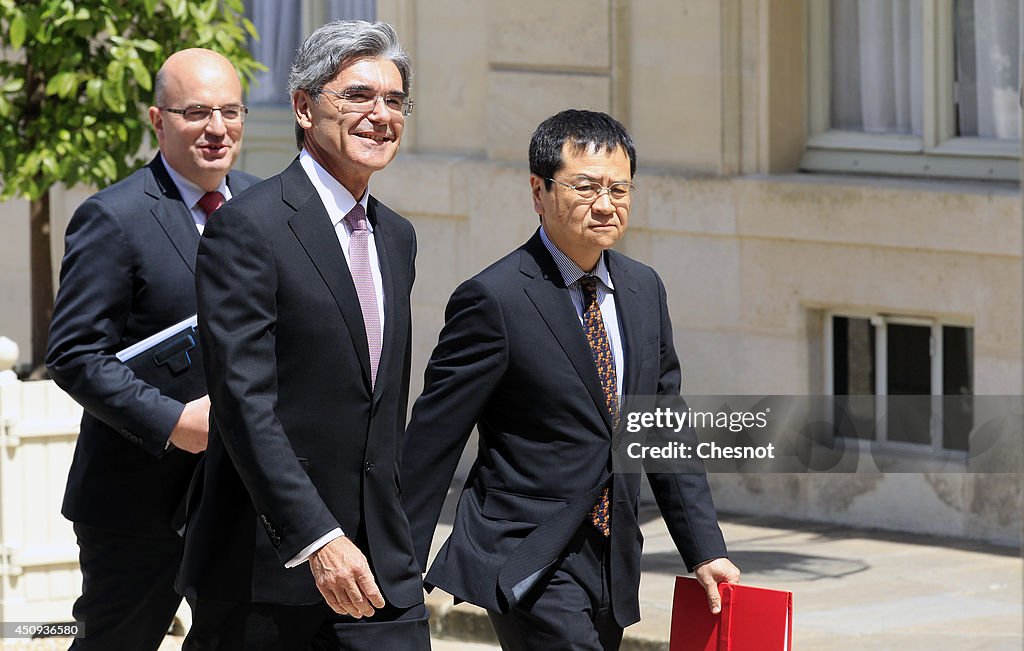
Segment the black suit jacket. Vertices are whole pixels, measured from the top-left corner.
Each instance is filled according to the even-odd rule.
[[[66,248],[49,336],[46,365],[53,380],[85,408],[67,485],[62,512],[69,520],[98,527],[143,534],[165,534],[173,532],[175,515],[183,499],[198,456],[164,447],[184,405],[140,380],[114,356],[119,351],[195,313],[194,266],[200,236],[189,211],[158,156],[145,167],[87,199],[75,212],[65,233]],[[259,180],[255,176],[233,171],[227,179],[233,196]]]
[[[504,611],[517,603],[559,556],[588,515],[608,480],[611,467],[612,424],[588,343],[560,272],[537,234],[529,242],[457,288],[446,309],[446,323],[426,371],[424,392],[415,404],[403,452],[404,505],[411,521],[418,560],[424,565],[440,509],[463,447],[474,426],[480,429],[478,456],[462,493],[452,533],[426,575],[427,585],[440,587],[454,596],[492,610]],[[679,395],[680,376],[663,285],[653,269],[610,250],[606,259],[615,287],[615,299],[625,351],[624,393],[634,395]],[[688,567],[726,553],[704,474],[652,475],[648,477],[674,540]],[[611,492],[611,579],[613,612],[620,626],[639,620],[638,592],[642,538],[637,520],[640,475],[614,474]]]
[[[205,461],[202,497],[188,521],[185,554],[177,588],[186,596],[221,601],[308,604],[322,600],[307,563],[288,570],[283,565],[311,543],[338,525],[367,555],[386,601],[402,608],[423,601],[420,578],[398,492],[397,453],[406,415],[410,358],[410,291],[414,279],[415,235],[410,223],[371,197],[367,205],[381,268],[385,298],[384,340],[375,389],[371,392],[368,348],[357,295],[341,246],[320,197],[297,160],[285,170],[221,209],[215,222],[205,231],[197,262],[197,292],[203,357],[212,404],[213,426]]]

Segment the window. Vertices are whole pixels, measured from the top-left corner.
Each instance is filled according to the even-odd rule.
[[[830,314],[827,325],[828,393],[837,396],[837,423],[848,422],[849,427],[839,427],[840,434],[884,443],[897,447],[966,452],[973,419],[973,333],[970,327],[940,323],[927,319],[885,316],[866,317]]]
[[[809,0],[809,96],[810,134],[801,167],[807,170],[1013,180],[1019,180],[1020,130],[1019,77],[1023,0]]]
[[[303,38],[325,22],[342,19],[376,20],[376,0],[303,0],[299,3],[281,2],[274,0],[245,0],[246,15],[254,24],[260,36],[260,40],[249,39],[249,48],[255,58],[268,67],[267,71],[258,74],[248,92],[247,103],[251,105],[288,105],[287,80],[294,55]]]

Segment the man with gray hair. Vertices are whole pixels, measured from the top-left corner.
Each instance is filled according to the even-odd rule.
[[[290,166],[223,209],[207,229],[197,259],[197,296],[201,338],[210,394],[212,423],[200,497],[191,510],[178,588],[193,603],[194,621],[184,649],[430,649],[420,575],[398,493],[398,445],[405,423],[411,357],[410,292],[414,277],[415,235],[411,224],[368,194],[369,177],[394,159],[410,109],[410,64],[390,24],[338,20],[316,30],[299,48],[289,81],[300,154]]]

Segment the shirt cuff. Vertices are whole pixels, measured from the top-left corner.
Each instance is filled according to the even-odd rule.
[[[335,539],[342,537],[344,535],[341,529],[336,527],[303,549],[294,557],[285,564],[285,568],[292,568],[307,562],[311,555]]]

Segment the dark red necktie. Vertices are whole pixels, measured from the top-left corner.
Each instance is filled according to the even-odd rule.
[[[591,350],[613,426],[617,426],[619,418],[619,402],[617,388],[615,365],[607,333],[597,299],[596,276],[585,276],[578,281],[583,293],[584,314],[583,319],[584,330]],[[609,487],[605,487],[590,514],[591,523],[606,537],[610,537]]]
[[[215,211],[225,203],[225,197],[218,191],[212,191],[204,194],[196,204],[205,212],[207,219]]]

